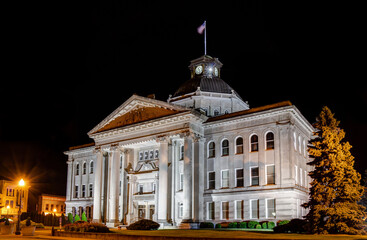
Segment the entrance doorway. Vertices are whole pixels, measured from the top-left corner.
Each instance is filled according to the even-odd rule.
[[[153,216],[155,212],[155,205],[149,205],[149,219],[152,220],[153,220]]]
[[[146,205],[138,205],[138,218],[139,220],[147,218],[146,217]]]

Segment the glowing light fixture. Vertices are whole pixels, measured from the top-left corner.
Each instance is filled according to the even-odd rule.
[[[56,212],[56,208],[55,209],[54,207],[53,212]]]
[[[22,187],[25,186],[25,183],[23,179],[20,180],[18,185]]]
[[[209,67],[208,71],[211,72],[213,71],[213,68],[211,67]]]
[[[11,206],[7,205],[7,209],[11,208],[9,207]]]

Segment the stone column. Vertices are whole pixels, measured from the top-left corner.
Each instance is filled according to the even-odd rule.
[[[187,135],[184,139],[184,161],[183,174],[184,174],[183,181],[183,197],[184,195],[183,204],[183,218],[182,223],[189,223],[193,221],[192,216],[192,162],[192,139],[191,135]]]
[[[111,172],[109,198],[109,218],[108,225],[112,227],[114,227],[119,222],[118,215],[118,209],[119,197],[118,199],[119,193],[119,187],[120,155],[120,150],[116,147],[112,147],[111,149],[112,151],[111,166],[110,170]]]
[[[67,162],[68,167],[67,174],[67,184],[66,197],[66,201],[70,201],[72,197],[72,190],[73,168],[73,159],[69,157],[68,161]]]
[[[164,137],[164,138],[159,139],[160,143],[159,162],[159,178],[158,199],[158,222],[161,223],[166,224],[167,222],[167,207],[168,200],[167,202],[168,174],[168,138]]]
[[[97,157],[94,172],[94,178],[95,176],[94,183],[94,193],[93,208],[93,221],[96,222],[101,222],[101,205],[102,175],[102,160],[103,156],[101,150],[96,150]]]
[[[204,201],[203,197],[204,189],[204,146],[205,139],[200,137],[195,137],[193,145],[193,163],[192,167],[193,175],[192,181],[193,205],[193,222],[199,222],[204,220]]]

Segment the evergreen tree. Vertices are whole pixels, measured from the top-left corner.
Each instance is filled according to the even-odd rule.
[[[345,132],[338,127],[339,123],[334,116],[328,107],[324,107],[321,112],[314,126],[316,130],[314,137],[310,142],[308,151],[312,160],[308,164],[315,168],[308,174],[312,179],[310,191],[310,200],[302,206],[309,208],[309,212],[306,217],[310,224],[311,232],[320,234],[333,233],[358,234],[364,233],[363,226],[364,207],[356,203],[360,200],[364,190],[360,183],[361,176],[354,168],[354,158],[350,152],[351,146],[347,141],[342,141],[345,136]]]
[[[82,214],[82,216],[81,220],[87,222],[88,221],[86,215],[84,211]]]

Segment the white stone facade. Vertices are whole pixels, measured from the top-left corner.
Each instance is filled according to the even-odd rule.
[[[308,200],[308,188],[310,180],[307,174],[310,169],[306,164],[308,160],[307,144],[312,135],[313,129],[295,106],[288,102],[284,102],[252,109],[232,92],[231,94],[219,93],[213,102],[213,93],[209,91],[205,94],[198,90],[189,94],[171,98],[166,102],[134,95],[87,134],[95,141],[92,145],[76,147],[64,153],[68,156],[68,176],[66,204],[66,212],[87,211],[87,216],[95,221],[102,222],[114,227],[118,224],[129,224],[143,218],[151,219],[165,225],[178,226],[182,223],[240,221],[253,219],[258,221],[267,220],[274,221],[302,217],[306,212],[299,205]],[[197,107],[194,98],[201,98],[200,103],[210,103],[210,109],[220,108],[219,115],[202,111],[202,106]],[[228,106],[220,101],[220,96],[234,103]],[[222,106],[227,106],[227,113]]]

